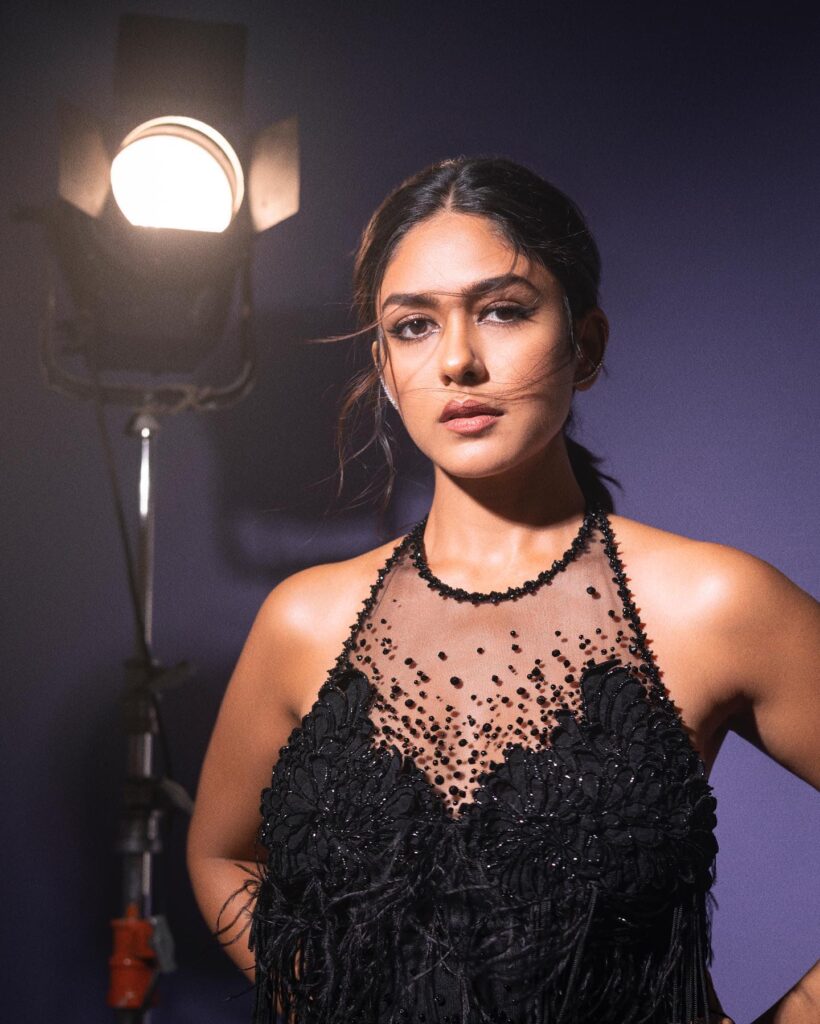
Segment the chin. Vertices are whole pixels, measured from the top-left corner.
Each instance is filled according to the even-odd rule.
[[[475,479],[490,478],[502,475],[512,471],[527,462],[533,453],[529,452],[512,453],[508,451],[502,454],[498,452],[494,458],[488,453],[480,454],[476,453],[472,458],[432,460],[436,466],[449,476],[462,479]]]
[[[454,445],[442,445],[438,440],[433,444],[420,443],[414,438],[416,445],[434,466],[450,477],[465,479],[479,479],[499,476],[538,461],[544,454],[548,446],[544,444],[544,438],[560,432],[560,426],[550,429],[553,425],[539,423],[536,428],[517,438],[518,444],[511,442],[510,436],[475,438],[472,442],[468,441]]]

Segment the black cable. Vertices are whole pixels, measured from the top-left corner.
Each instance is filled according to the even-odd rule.
[[[97,424],[103,449],[111,490],[115,515],[125,560],[128,585],[136,628],[139,650],[146,669],[153,667],[153,658],[148,642],[132,549],[126,521],[121,491],[118,480],[114,455],[105,415],[105,409],[96,356],[85,345],[84,352],[94,387],[94,404]]]
[[[170,750],[167,733],[163,719],[161,702],[159,696],[153,688],[150,690],[150,696],[156,719],[157,725],[157,732],[162,760],[164,768],[164,778],[173,779],[173,773]]]
[[[129,589],[134,615],[140,651],[146,667],[153,667],[153,657],[147,640],[146,629],[137,582],[133,553],[127,527],[122,497],[110,435],[104,413],[104,405],[98,367],[95,359],[89,357],[86,351],[87,360],[94,387],[94,400],[96,420],[102,443],[111,488],[113,503],[126,564]],[[159,697],[154,688],[149,688],[149,695],[156,718],[158,739],[166,777],[173,778],[172,760]]]
[[[126,522],[122,497],[110,435],[104,413],[104,402],[97,363],[86,350],[86,358],[94,387],[94,400],[96,419],[102,443],[112,493],[113,503],[126,564],[129,589],[141,654],[146,666],[154,667],[153,655],[147,640],[146,629],[138,587],[134,559]],[[150,687],[149,695],[156,717],[158,736],[165,777],[173,779],[173,769],[169,742],[163,718],[159,695]]]

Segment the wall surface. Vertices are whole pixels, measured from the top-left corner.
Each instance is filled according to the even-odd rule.
[[[820,588],[817,524],[818,234],[818,34],[807,4],[770,7],[711,4],[401,3],[51,3],[5,4],[2,15],[2,194],[5,207],[48,202],[56,183],[56,104],[64,98],[104,113],[110,100],[117,16],[127,10],[248,23],[247,123],[255,128],[295,111],[300,117],[303,170],[302,211],[255,244],[254,277],[261,354],[259,386],[237,409],[209,417],[181,416],[162,426],[158,480],[156,647],[165,662],[194,661],[197,676],[165,697],[165,716],[176,776],[192,790],[219,700],[255,611],[272,585],[300,567],[353,554],[377,542],[373,515],[365,508],[327,517],[334,409],[350,362],[345,346],[308,346],[304,340],[347,329],[351,254],[367,216],[389,187],[431,160],[462,153],[500,153],[530,165],[576,197],[597,236],[604,259],[603,303],[613,327],[607,374],[577,400],[580,437],[622,482],[618,512],[668,530],[741,548],[770,562],[812,594]],[[111,917],[119,908],[119,864],[112,850],[124,761],[119,700],[132,637],[123,567],[92,409],[44,389],[36,360],[48,250],[41,230],[6,219],[0,242],[2,498],[1,506],[4,811],[3,869],[6,952],[0,1001],[5,1020],[93,1022],[111,1019],[104,1003]],[[790,986],[820,955],[820,804],[812,788],[731,734],[712,773],[720,808],[714,980],[737,1024],[748,1022]],[[158,874],[158,899],[175,932],[180,970],[164,980],[155,1022],[226,1023],[249,1018],[242,983],[199,919],[183,866],[184,822],[176,820],[167,836]],[[388,524],[398,533],[425,508],[427,481],[407,470]],[[119,469],[133,510],[137,456],[121,411],[111,411]]]

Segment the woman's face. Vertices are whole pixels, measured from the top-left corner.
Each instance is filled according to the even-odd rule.
[[[541,265],[516,254],[491,221],[481,216],[443,211],[411,229],[398,246],[386,270],[377,299],[384,349],[381,358],[386,385],[397,401],[405,427],[420,450],[448,475],[465,478],[492,476],[538,458],[559,435],[570,408],[575,367],[562,288],[554,276]],[[488,408],[470,413],[464,403],[481,403]],[[379,359],[378,343],[374,343],[374,358]]]

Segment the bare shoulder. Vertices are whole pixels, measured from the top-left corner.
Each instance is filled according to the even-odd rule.
[[[661,601],[665,592],[669,604],[677,608],[682,616],[695,619],[707,615],[712,622],[717,617],[722,628],[747,622],[759,614],[760,608],[770,610],[775,602],[800,600],[800,595],[810,603],[814,600],[772,564],[739,548],[678,534],[613,514],[609,517],[626,571],[640,574],[641,580],[652,585],[653,599]]]
[[[661,666],[672,666],[684,690],[688,680],[697,679],[702,693],[689,695],[693,701],[710,694],[713,705],[735,710],[745,702],[762,699],[788,672],[802,671],[820,642],[820,604],[772,564],[741,549],[672,533],[614,514],[610,518],[620,556],[643,621],[655,638],[654,648]]]
[[[318,629],[321,634],[327,621],[343,620],[348,625],[352,622],[359,605],[369,591],[379,569],[386,561],[398,542],[397,540],[342,561],[318,564],[297,572],[286,578],[271,591],[263,606],[263,613],[269,620],[272,628],[285,629],[291,634],[314,635]]]
[[[638,612],[658,638],[650,643],[661,664],[669,667],[665,684],[680,708],[696,744],[710,767],[727,729],[732,729],[799,778],[820,789],[820,760],[817,756],[817,736],[820,729],[820,692],[817,684],[820,647],[820,603],[769,562],[736,548],[673,535],[614,515],[613,531],[620,536],[624,566],[646,607]]]
[[[295,573],[285,579],[272,590],[261,607],[254,628],[262,643],[276,651],[277,674],[294,718],[299,719],[308,707],[339,654],[361,607],[367,597],[379,571],[399,542],[399,538],[354,557],[336,562],[318,564]]]

